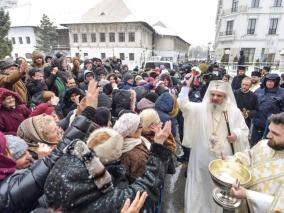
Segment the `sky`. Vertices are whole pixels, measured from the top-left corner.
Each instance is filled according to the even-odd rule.
[[[153,24],[158,21],[162,21],[166,26],[174,31],[182,38],[194,46],[199,45],[207,46],[209,42],[213,43],[215,36],[215,22],[218,0],[124,0],[124,1],[132,13],[142,18],[150,24]],[[44,0],[18,0],[18,5],[29,3],[39,10],[45,12],[50,18],[50,19],[56,23],[67,23],[80,19],[81,15],[101,0]]]

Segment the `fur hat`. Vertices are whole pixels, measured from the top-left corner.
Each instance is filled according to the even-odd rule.
[[[28,150],[28,146],[24,140],[20,138],[13,135],[7,135],[5,136],[8,144],[8,147],[12,155],[13,160],[15,160],[15,161],[22,157],[26,152]]]
[[[87,144],[88,148],[93,150],[94,152],[95,150],[96,155],[100,160],[103,164],[107,164],[120,158],[122,154],[123,138],[118,132],[113,129],[109,128],[100,128],[91,133],[88,139],[87,140]]]
[[[18,66],[13,60],[9,58],[10,59],[6,59],[0,60],[0,70],[4,70],[5,69],[13,66],[18,67]]]
[[[157,112],[153,109],[146,109],[142,111],[139,115],[142,121],[143,130],[148,130],[151,125],[154,124],[159,124],[161,121]]]
[[[113,129],[119,132],[124,138],[133,134],[137,131],[138,128],[140,123],[140,119],[139,115],[132,113],[125,113],[118,119],[113,127]]]

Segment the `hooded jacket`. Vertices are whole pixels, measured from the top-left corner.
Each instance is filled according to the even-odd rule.
[[[45,183],[47,177],[55,163],[63,154],[63,150],[72,140],[76,139],[80,139],[82,140],[87,137],[88,134],[92,127],[92,123],[91,119],[93,119],[92,114],[96,111],[92,108],[88,107],[82,112],[82,114],[76,118],[69,129],[65,133],[63,140],[58,144],[57,148],[53,151],[51,155],[42,159],[38,161],[34,164],[28,169],[21,173],[12,174],[5,179],[0,181],[0,213],[7,213],[20,212],[22,213],[29,212],[35,208],[38,204],[38,200],[43,194],[44,183]]]
[[[272,114],[276,114],[284,111],[284,89],[279,87],[280,79],[280,78],[277,74],[271,73],[264,78],[264,79],[260,88],[255,91],[255,95],[256,94],[258,99],[259,109],[254,118],[252,122],[255,126],[264,128],[267,124],[267,120],[270,115]],[[269,90],[266,86],[266,81],[271,80],[275,81],[275,84],[273,88]]]
[[[23,103],[22,105],[21,99],[18,94],[4,88],[0,88],[0,131],[1,131],[5,134],[17,135],[16,134],[17,130],[22,121],[29,117],[30,111]],[[8,96],[12,96],[15,98],[16,102],[16,108],[14,109],[8,109],[1,105],[2,101]]]

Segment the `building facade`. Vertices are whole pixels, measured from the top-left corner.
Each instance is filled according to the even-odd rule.
[[[19,1],[16,0],[1,0],[0,3],[0,8],[7,9],[12,8],[17,6],[17,2]]]
[[[259,64],[272,65],[278,65],[280,61],[280,53],[284,46],[284,20],[284,2],[281,0],[219,0],[216,19],[216,30],[215,43],[214,45],[216,57],[218,61],[229,61],[229,63],[236,61],[240,51],[243,50],[245,55],[245,63],[258,65]]]

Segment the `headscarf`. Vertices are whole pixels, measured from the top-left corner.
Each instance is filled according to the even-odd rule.
[[[5,156],[4,153],[6,151],[7,147],[7,142],[5,137],[3,133],[1,131],[0,133],[0,181],[3,180],[7,177],[12,174],[16,171],[16,163],[12,159]]]

